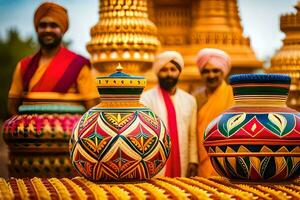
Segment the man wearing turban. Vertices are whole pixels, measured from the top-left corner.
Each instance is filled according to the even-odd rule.
[[[69,23],[67,11],[65,8],[57,4],[49,2],[45,2],[38,7],[34,15],[34,25],[40,46],[39,50],[36,54],[24,58],[18,63],[14,73],[13,80],[9,91],[8,108],[10,114],[17,114],[17,110],[19,105],[27,101],[44,101],[48,100],[55,101],[65,101],[77,104],[83,102],[85,107],[90,107],[95,104],[98,97],[95,81],[91,73],[90,64],[89,60],[73,52],[62,46],[62,39],[64,34],[68,29]]]
[[[177,83],[182,70],[184,66],[183,58],[178,52],[172,51],[166,51],[157,56],[153,64],[153,69],[157,76],[159,84],[155,87],[143,93],[141,97],[142,103],[151,108],[155,114],[161,118],[165,124],[170,135],[171,141],[171,150],[169,158],[166,165],[160,173],[159,176],[177,177],[184,176],[193,176],[197,175],[198,165],[198,159],[196,125],[197,108],[195,98],[177,87]]]
[[[232,106],[234,102],[233,95],[232,87],[228,85],[225,81],[225,79],[229,72],[231,68],[231,59],[225,52],[218,49],[206,48],[199,51],[197,57],[196,62],[200,72],[204,87],[200,88],[197,94],[195,94],[196,99],[198,108],[198,127],[199,149],[199,176],[205,177],[207,178],[213,175],[217,175],[212,166],[206,151],[203,144],[204,138],[204,132],[206,128],[210,122],[224,111]]]

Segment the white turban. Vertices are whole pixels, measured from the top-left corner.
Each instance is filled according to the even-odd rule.
[[[181,68],[179,69],[181,72],[184,67],[184,62],[182,57],[181,54],[175,51],[166,51],[156,56],[155,60],[153,64],[153,69],[156,74],[160,71],[161,68],[165,66],[165,65],[171,61],[173,61],[179,65],[177,66],[175,67],[179,67],[178,66]]]
[[[207,63],[209,63],[220,69],[224,74],[226,76],[229,72],[231,68],[231,59],[228,54],[221,50],[212,48],[205,48],[201,50],[200,50],[197,56],[196,61],[198,67],[201,72],[204,67],[205,67]]]

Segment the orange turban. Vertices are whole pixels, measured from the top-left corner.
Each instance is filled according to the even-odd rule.
[[[63,7],[60,5],[50,2],[45,2],[39,6],[35,12],[34,17],[34,24],[36,31],[40,20],[44,17],[48,16],[54,19],[64,33],[67,31],[68,27],[68,17],[67,10]]]
[[[231,59],[228,54],[223,51],[219,49],[209,48],[205,48],[201,50],[198,53],[196,60],[197,65],[200,71],[205,67],[207,63],[209,63],[215,66],[221,70],[224,74],[226,76],[229,72],[231,68]]]

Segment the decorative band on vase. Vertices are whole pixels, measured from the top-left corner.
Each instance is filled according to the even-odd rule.
[[[274,98],[276,95],[276,99],[280,98],[282,99],[286,99],[289,92],[290,82],[291,84],[291,79],[288,75],[276,74],[241,74],[237,75],[232,75],[230,78],[230,84],[232,85],[235,98],[240,99],[245,97],[250,98],[258,98],[261,96],[265,96],[261,99],[270,98]]]
[[[117,94],[124,95],[140,95],[142,92],[144,88],[145,87],[123,87],[125,88],[119,87],[98,87],[98,91],[101,97],[104,95],[119,95]]]
[[[140,76],[131,76],[122,72],[122,68],[123,67],[119,66],[117,68],[117,72],[116,72],[112,74],[107,77],[97,77],[97,85],[98,91],[102,99],[104,95],[124,95],[128,96],[131,95],[135,96],[136,95],[140,95],[145,87],[147,82],[145,78]],[[121,97],[122,100],[122,96]]]
[[[264,83],[283,84],[289,84],[291,83],[291,79],[289,75],[281,74],[237,74],[235,75],[231,75],[229,80],[231,85],[235,84],[248,83]]]
[[[85,108],[83,106],[79,105],[62,105],[44,104],[39,104],[35,105],[20,105],[18,109],[20,114],[33,114],[55,113],[64,114],[62,113],[77,114],[81,114],[85,112]]]

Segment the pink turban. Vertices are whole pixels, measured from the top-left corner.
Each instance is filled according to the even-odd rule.
[[[224,74],[226,76],[229,72],[231,68],[231,59],[228,54],[221,50],[212,48],[205,48],[201,50],[200,50],[197,56],[196,61],[198,67],[201,72],[204,67],[205,67],[207,63],[209,63],[220,69]]]
[[[36,30],[41,19],[44,17],[48,16],[54,19],[64,33],[67,31],[69,23],[68,20],[68,16],[67,11],[65,8],[58,4],[50,2],[45,2],[39,6],[35,12],[34,17],[34,25]]]
[[[179,70],[181,71],[182,70],[184,66],[184,62],[182,57],[181,54],[175,51],[166,51],[156,56],[155,60],[153,64],[153,69],[156,74],[160,71],[161,68],[165,66],[168,62],[173,61],[177,63],[180,68]]]

